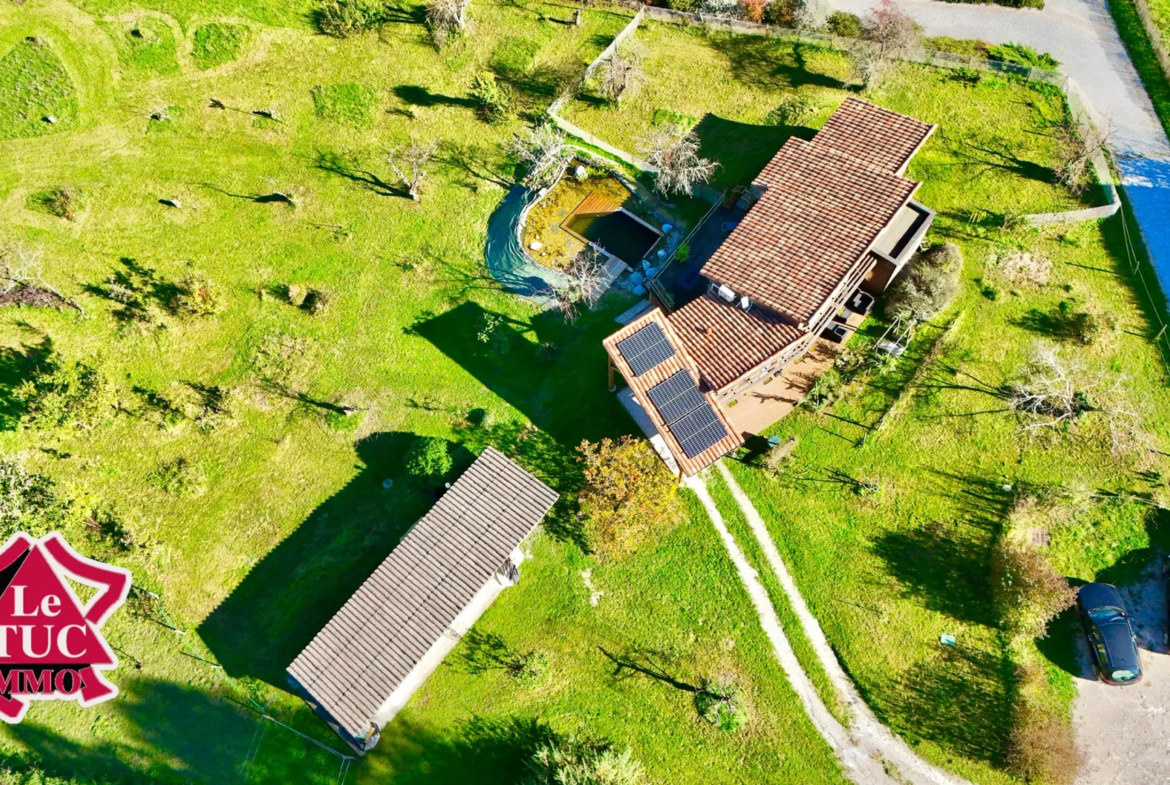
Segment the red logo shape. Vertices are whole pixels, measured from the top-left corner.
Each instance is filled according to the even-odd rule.
[[[37,540],[21,532],[13,536],[0,551],[0,719],[11,724],[22,721],[31,700],[76,700],[85,708],[115,697],[119,690],[100,673],[117,666],[118,661],[99,630],[106,620],[126,600],[131,584],[130,571],[92,560],[75,552],[58,532]],[[67,579],[92,587],[97,592],[83,605]]]

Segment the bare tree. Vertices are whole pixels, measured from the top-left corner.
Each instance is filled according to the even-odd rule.
[[[565,272],[563,281],[550,286],[541,293],[550,299],[554,308],[560,311],[568,324],[575,321],[583,308],[593,308],[606,290],[605,259],[591,246],[587,246],[578,254]]]
[[[1062,432],[1091,413],[1101,415],[1107,422],[1114,454],[1152,447],[1151,439],[1143,430],[1141,413],[1125,401],[1124,390],[1125,376],[1102,368],[1090,368],[1077,358],[1062,355],[1057,347],[1041,343],[1033,347],[1033,357],[1019,378],[1007,386],[1007,399],[1012,409],[1026,418],[1024,427],[1029,433]]]
[[[20,299],[26,303],[55,306],[53,299],[76,310],[85,317],[86,313],[82,306],[70,298],[66,297],[44,280],[40,269],[41,251],[28,248],[20,244],[0,246],[0,298],[7,298],[15,293],[23,291],[29,296]]]
[[[467,8],[470,0],[429,0],[426,4],[426,21],[436,47],[442,48],[452,38],[460,35],[467,30]]]
[[[912,49],[917,45],[919,37],[918,29],[912,19],[892,0],[881,0],[867,14],[863,22],[863,34],[865,38],[877,44],[882,58],[895,57]]]
[[[635,90],[643,81],[642,63],[645,53],[645,48],[631,37],[621,43],[603,65],[600,89],[602,95],[608,100],[619,104],[624,95],[629,91]]]
[[[665,195],[676,193],[691,195],[695,185],[707,182],[720,164],[699,156],[699,140],[693,131],[689,132],[674,124],[669,124],[643,138],[639,148],[648,162],[658,170],[655,179],[656,190]]]
[[[407,190],[410,197],[419,202],[421,185],[426,176],[425,167],[437,149],[437,143],[433,141],[423,144],[412,137],[409,145],[404,148],[396,147],[387,150],[387,162],[396,175],[400,178]],[[410,171],[410,175],[405,174],[407,167]],[[402,166],[398,165],[401,160]]]
[[[1090,126],[1084,134],[1071,116],[1067,116],[1055,128],[1055,135],[1061,145],[1056,173],[1058,181],[1078,195],[1088,188],[1089,180],[1086,175],[1092,163],[1104,150],[1108,144],[1111,136],[1111,128]]]
[[[825,27],[831,14],[834,10],[832,0],[803,0],[795,14],[796,27],[802,30],[819,30]]]
[[[559,179],[573,154],[566,143],[564,134],[549,122],[514,137],[507,150],[526,166],[527,171],[522,183],[531,188],[549,187]]]

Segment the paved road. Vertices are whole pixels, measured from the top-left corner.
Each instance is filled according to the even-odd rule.
[[[1118,34],[1104,0],[1047,0],[1046,9],[1013,9],[996,6],[955,4],[926,0],[897,0],[898,4],[922,25],[927,35],[982,39],[994,43],[1019,42],[1053,54],[1087,97],[1099,124],[1113,129],[1111,144],[1119,172],[1144,236],[1164,291],[1170,291],[1170,144]],[[837,0],[840,9],[863,15],[874,4],[874,0]]]
[[[1167,616],[1166,595],[1161,581],[1155,578],[1151,569],[1148,579],[1135,587],[1121,587],[1127,606],[1133,617],[1142,648],[1143,682],[1125,687],[1109,687],[1091,677],[1088,645],[1081,636],[1079,640],[1081,673],[1077,681],[1078,697],[1074,707],[1074,718],[1079,746],[1086,752],[1087,762],[1077,785],[1170,784],[1170,660],[1165,643]]]

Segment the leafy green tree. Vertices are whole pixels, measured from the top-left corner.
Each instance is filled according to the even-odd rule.
[[[443,439],[432,437],[422,437],[414,443],[407,454],[405,464],[407,472],[411,475],[423,480],[433,480],[441,478],[451,470],[453,463],[449,450],[447,442]]]
[[[112,418],[119,404],[118,391],[112,380],[100,369],[81,362],[51,363],[47,369],[38,369],[37,375],[16,389],[15,398],[24,408],[26,425],[37,428],[71,427],[84,429],[91,428]]]
[[[472,99],[476,102],[480,116],[489,123],[501,122],[509,117],[512,111],[512,97],[511,92],[507,85],[500,84],[492,72],[482,72],[475,77],[472,85],[471,94]]]
[[[537,749],[528,763],[528,777],[523,781],[524,785],[640,785],[646,782],[645,771],[641,764],[633,758],[630,751],[618,752],[608,742],[580,740],[572,735],[543,744]]]
[[[915,256],[906,269],[894,282],[886,298],[886,309],[889,314],[927,322],[942,311],[955,299],[961,289],[960,276],[963,262],[961,250],[951,242],[931,248]]]

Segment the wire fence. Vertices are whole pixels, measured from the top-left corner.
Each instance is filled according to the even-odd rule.
[[[1167,78],[1170,79],[1170,53],[1162,39],[1162,33],[1155,21],[1152,13],[1146,0],[1134,0],[1134,5],[1152,47]]]

